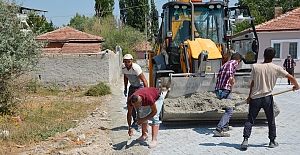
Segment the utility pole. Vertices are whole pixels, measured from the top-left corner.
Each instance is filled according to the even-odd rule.
[[[148,67],[148,47],[147,34],[147,17],[145,12],[145,27],[146,41],[146,53],[145,58],[147,68],[146,66],[147,69]]]

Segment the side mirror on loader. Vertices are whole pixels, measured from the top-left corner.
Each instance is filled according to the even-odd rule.
[[[257,53],[258,48],[257,41],[255,39],[252,44],[252,51]]]

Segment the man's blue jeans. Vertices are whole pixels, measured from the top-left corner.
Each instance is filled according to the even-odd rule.
[[[157,109],[157,113],[151,118],[152,122],[152,126],[159,126],[160,122],[159,118],[161,110],[162,110],[162,108],[164,101],[165,96],[164,95],[160,95],[160,97],[156,100],[155,104]],[[151,106],[141,106],[139,110],[139,116],[140,118],[144,118],[149,115],[152,111],[150,107]],[[143,122],[144,123],[148,123],[148,119],[147,121]]]
[[[218,124],[216,128],[216,130],[220,131],[224,128],[228,127],[229,126],[229,122],[234,110],[234,107],[227,107],[225,110],[225,112]],[[228,99],[232,100],[232,97],[229,90],[216,90],[215,92],[218,99]]]

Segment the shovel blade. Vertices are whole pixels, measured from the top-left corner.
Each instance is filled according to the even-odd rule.
[[[246,104],[246,101],[241,101],[243,102],[236,103],[235,106],[237,106],[241,105]]]

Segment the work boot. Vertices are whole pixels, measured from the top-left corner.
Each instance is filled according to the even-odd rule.
[[[276,140],[271,140],[269,144],[269,148],[273,148],[279,146],[278,142],[274,141]]]
[[[214,131],[214,137],[230,137],[230,134],[226,133],[223,131],[214,130],[213,133]]]
[[[248,148],[248,138],[244,138],[244,139],[241,145],[241,148],[245,150]]]
[[[157,145],[157,138],[159,127],[160,126],[152,126],[152,140],[149,145],[149,148],[155,148]]]
[[[137,140],[136,138],[136,142],[143,142],[147,140],[148,140],[148,123],[142,123],[142,133],[141,138],[140,136]]]

